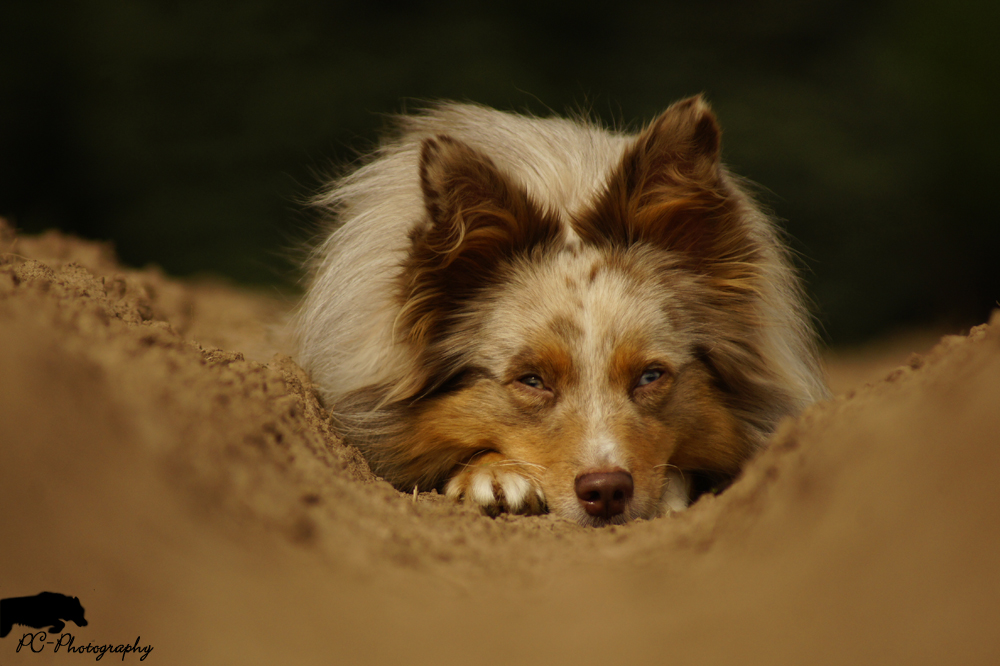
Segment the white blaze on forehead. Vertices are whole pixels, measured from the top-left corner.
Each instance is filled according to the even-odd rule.
[[[586,419],[584,439],[581,443],[581,464],[586,468],[614,469],[619,468],[631,471],[623,446],[609,427],[613,411],[622,397],[614,394],[622,387],[612,387],[609,376],[611,356],[623,337],[634,327],[642,328],[643,310],[654,305],[639,297],[638,290],[631,289],[631,281],[618,271],[612,271],[592,258],[588,263],[579,288],[581,301],[577,307],[574,318],[581,330],[581,339],[574,355],[583,389],[579,396],[582,403],[581,418]]]
[[[618,441],[609,432],[597,432],[586,438],[583,444],[581,454],[583,468],[594,468],[609,469],[620,468],[628,470],[627,462],[622,454],[622,449]],[[603,424],[591,423],[591,430],[595,430]],[[600,415],[593,420],[600,421]]]

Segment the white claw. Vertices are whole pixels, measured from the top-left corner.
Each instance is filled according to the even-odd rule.
[[[522,507],[531,488],[531,484],[522,476],[516,473],[502,472],[498,475],[500,478],[500,483],[508,508],[513,511],[516,511]]]
[[[492,475],[488,473],[476,473],[472,477],[467,495],[472,501],[480,505],[485,506],[494,503],[496,499],[493,490],[493,484]]]

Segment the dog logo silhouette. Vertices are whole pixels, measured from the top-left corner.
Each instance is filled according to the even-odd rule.
[[[78,598],[51,592],[42,592],[36,596],[8,598],[0,600],[0,638],[5,637],[10,633],[14,624],[18,624],[37,629],[48,627],[48,633],[61,633],[66,621],[71,621],[81,628],[89,624],[84,616],[84,610]]]

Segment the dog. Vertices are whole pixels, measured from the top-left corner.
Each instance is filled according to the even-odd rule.
[[[5,637],[11,632],[14,623],[38,629],[49,627],[47,632],[53,634],[61,632],[65,625],[65,621],[71,621],[81,628],[89,624],[84,616],[84,610],[78,598],[51,592],[42,592],[35,596],[0,599],[0,638]]]
[[[360,449],[375,472],[403,491],[436,489],[490,513],[555,514],[583,525],[600,526],[676,512],[710,487],[723,488],[764,445],[780,419],[827,395],[816,353],[815,335],[788,252],[775,225],[720,160],[721,130],[708,104],[699,95],[676,103],[636,134],[608,130],[587,119],[537,118],[502,112],[476,105],[444,103],[398,119],[398,128],[361,167],[334,182],[316,200],[335,228],[317,244],[310,258],[311,281],[294,321],[300,362],[311,374],[346,441]]]

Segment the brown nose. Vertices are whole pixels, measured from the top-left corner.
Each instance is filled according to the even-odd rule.
[[[624,512],[633,495],[634,486],[632,475],[625,471],[588,473],[580,476],[575,480],[575,490],[579,501],[587,513],[592,516],[606,518],[611,518]]]

